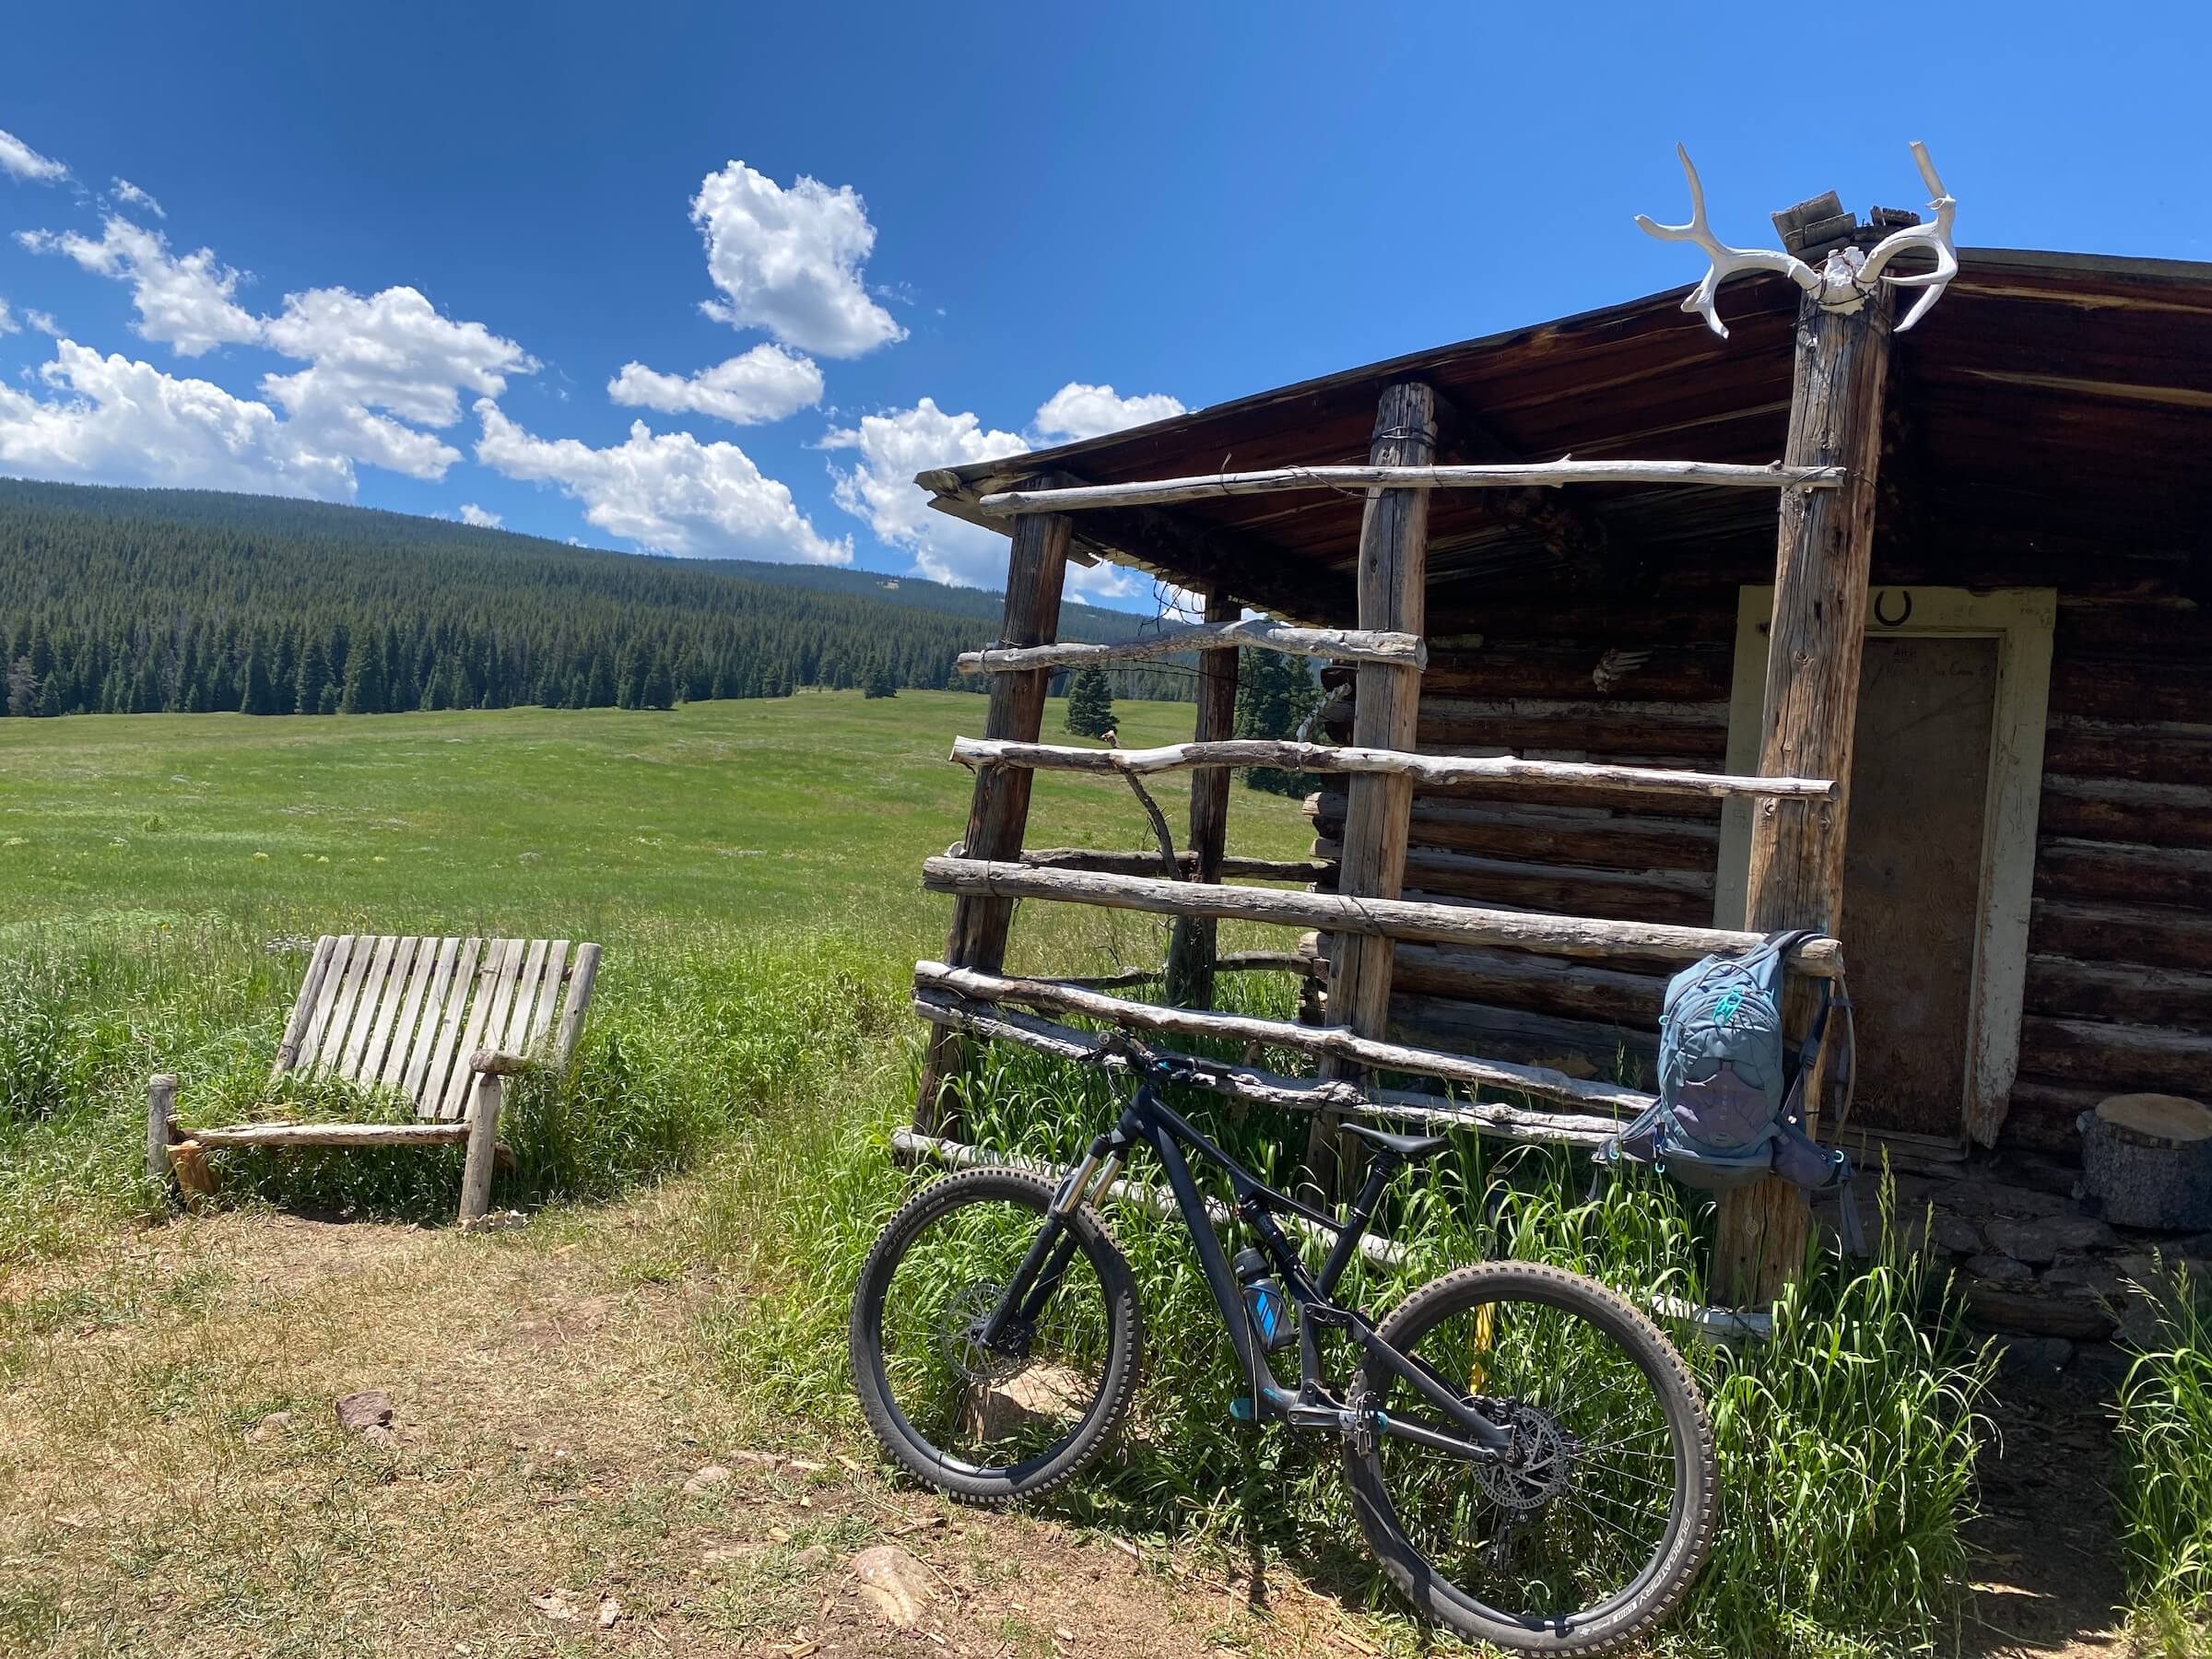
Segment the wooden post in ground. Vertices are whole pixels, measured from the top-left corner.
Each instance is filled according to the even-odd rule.
[[[149,1079],[147,1150],[147,1172],[150,1181],[166,1187],[172,1174],[170,1152],[178,1082],[174,1074],[159,1074]]]
[[[1785,464],[1841,465],[1848,473],[1840,489],[1788,489],[1782,495],[1774,599],[1765,688],[1759,772],[1836,779],[1840,790],[1834,802],[1767,798],[1755,804],[1747,877],[1747,929],[1758,932],[1809,926],[1835,934],[1840,927],[1853,741],[1868,594],[1877,482],[1893,311],[1891,290],[1882,285],[1857,312],[1828,312],[1808,296],[1800,304]],[[1723,1197],[1712,1278],[1719,1293],[1738,1307],[1768,1300],[1801,1269],[1810,1214],[1803,1191],[1771,1177]],[[1810,1128],[1834,1051],[1830,1043],[1804,1091]],[[1783,1010],[1793,1039],[1811,1012],[1811,994],[1794,987]],[[1860,971],[1879,971],[1879,964],[1860,962]]]
[[[1212,918],[1178,918],[1173,926],[1166,965],[1166,995],[1171,1006],[1208,1009],[1214,1006],[1218,923]],[[1187,850],[1195,855],[1194,881],[1218,884],[1225,845],[1231,773],[1228,768],[1195,771],[1191,779]],[[1238,651],[1234,648],[1201,652],[1194,741],[1222,740],[1232,736],[1238,682]],[[1208,595],[1204,618],[1208,624],[1236,621],[1241,607],[1237,600],[1222,594]]]
[[[1048,643],[1056,638],[1071,525],[1065,514],[1037,514],[1015,521],[1000,641],[1015,646]],[[978,769],[965,839],[969,857],[1017,859],[1022,848],[1033,773],[1023,768],[987,766]],[[982,897],[956,900],[946,959],[950,965],[996,972],[1002,967],[1013,901]],[[1026,742],[1038,741],[1051,671],[1041,669],[993,676],[985,721],[985,734]],[[924,1065],[915,1115],[916,1127],[928,1134],[956,1131],[957,1106],[946,1100],[944,1084],[960,1065],[963,1040],[957,1031],[933,1027]]]
[[[1361,524],[1357,579],[1359,628],[1421,634],[1424,630],[1429,494],[1421,489],[1381,488],[1369,492]],[[1347,897],[1395,899],[1401,894],[1413,783],[1404,775],[1356,774],[1348,785],[1337,891]],[[1385,1036],[1393,965],[1394,942],[1383,937],[1337,935],[1331,943],[1327,1019],[1371,1039]],[[1353,744],[1402,751],[1415,747],[1420,689],[1419,667],[1367,663],[1356,669]],[[1381,397],[1371,451],[1371,465],[1432,465],[1436,443],[1435,398],[1426,383],[1407,382],[1388,385]],[[1307,1162],[1313,1178],[1324,1192],[1343,1194],[1352,1185],[1357,1160],[1348,1157],[1335,1113],[1318,1113],[1310,1134]],[[1331,1058],[1324,1075],[1359,1078],[1364,1068]]]

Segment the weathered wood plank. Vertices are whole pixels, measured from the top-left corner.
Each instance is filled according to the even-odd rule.
[[[1265,618],[1239,618],[1237,601],[1226,598],[1208,604],[1205,624],[1172,628],[1133,639],[1109,643],[1063,642],[1028,647],[999,647],[960,653],[955,666],[963,673],[999,673],[1151,659],[1186,652],[1255,647],[1304,657],[1345,661],[1425,664],[1428,649],[1418,635],[1404,632],[1291,627]]]
[[[325,1053],[339,1040],[333,1033],[334,1025],[342,1035],[341,1006],[347,998],[348,984],[356,987],[373,947],[373,935],[341,935],[324,978],[324,984],[297,1063],[297,1068],[311,1074],[326,1066]]]
[[[553,1059],[564,1067],[573,1054],[580,1036],[582,1026],[593,994],[601,950],[596,942],[579,945],[569,975],[569,987],[559,1026]]]
[[[1156,849],[1128,850],[1098,850],[1076,848],[1023,849],[1018,861],[1032,867],[1068,869],[1134,875],[1158,874],[1161,869],[1160,855]],[[1306,883],[1334,875],[1334,864],[1316,859],[1278,861],[1224,853],[1215,877],[1239,877]],[[1197,878],[1199,861],[1196,852],[1186,849],[1177,854],[1177,864],[1185,880]]]
[[[1836,798],[1837,785],[1831,781],[1790,777],[1743,777],[1694,771],[1520,759],[1510,756],[1478,757],[1430,756],[1397,750],[1277,740],[1246,739],[1130,750],[1084,748],[1031,742],[957,738],[950,759],[973,768],[1149,773],[1202,767],[1275,766],[1285,770],[1394,776],[1426,785],[1527,783],[1557,788],[1585,787],[1668,795],[1778,797],[1825,802]]]
[[[1851,315],[1826,311],[1809,295],[1800,303],[1785,463],[1839,473],[1840,488],[1783,493],[1759,771],[1850,779],[1868,595],[1894,294],[1885,285]],[[1848,794],[1829,803],[1768,801],[1753,813],[1747,890],[1748,925],[1759,932],[1794,927],[1841,929]],[[1810,1212],[1801,1190],[1771,1177],[1722,1196],[1712,1279],[1737,1306],[1768,1301],[1801,1271]],[[1825,1045],[1806,1091],[1808,1127],[1816,1121],[1835,1045]],[[1809,1000],[1799,991],[1784,1009],[1795,1030],[1809,1018]]]
[[[542,981],[542,987],[526,1026],[518,1018],[511,1028],[508,1046],[518,1052],[532,1053],[537,1050],[551,1027],[565,982],[565,971],[571,941],[557,939],[550,942]]]
[[[1632,1114],[1649,1105],[1652,1097],[1606,1084],[1593,1084],[1539,1068],[1517,1066],[1368,1038],[1342,1026],[1319,1027],[1206,1011],[1169,1008],[1116,997],[1063,982],[984,974],[925,961],[916,965],[915,982],[922,989],[946,991],[973,1002],[1012,1003],[1109,1020],[1126,1028],[1248,1043],[1264,1043],[1346,1059],[1373,1069],[1410,1072],[1474,1086],[1502,1088],[1562,1100],[1614,1114]]]
[[[397,1020],[375,1081],[381,1087],[395,1089],[403,1088],[410,1053],[417,1046],[422,1005],[453,941],[444,938],[426,937],[421,939],[406,985]]]
[[[147,1139],[147,1172],[149,1180],[165,1188],[171,1171],[170,1150],[178,1082],[174,1074],[158,1074],[149,1078]]]
[[[2112,1094],[2147,1089],[2193,1096],[2203,1092],[2207,1070],[2212,1068],[2212,1041],[2199,1032],[2172,1030],[2098,1021],[2030,1016],[2021,1021],[2020,1069],[2023,1077],[2062,1081]]]
[[[365,1045],[398,942],[397,936],[383,935],[374,938],[365,970],[352,987],[354,994],[342,1007],[343,1018],[324,1041],[325,1071],[343,1079],[356,1080],[361,1050]]]
[[[290,1069],[299,1062],[302,1045],[312,1029],[327,971],[337,953],[339,940],[335,935],[319,936],[278,1048],[272,1072],[272,1079]]]
[[[2032,908],[2030,941],[2031,952],[2087,962],[2131,962],[2192,971],[2212,961],[2212,914],[2151,904],[2086,902],[2038,898]]]
[[[2082,962],[2050,955],[2030,955],[2024,1000],[2027,1010],[2034,1014],[2146,1025],[2203,1032],[2212,1030],[2212,972],[2129,963]]]
[[[406,1124],[273,1123],[193,1129],[190,1136],[206,1147],[243,1147],[274,1148],[311,1147],[386,1147],[460,1144],[467,1136],[465,1124],[418,1122]]]
[[[450,938],[442,941],[432,982],[427,991],[418,1035],[401,1085],[420,1113],[434,1112],[434,1102],[441,1096],[445,1065],[459,1030],[460,1010],[453,986],[471,978],[480,940]]]
[[[350,1075],[358,1080],[374,1087],[383,1067],[385,1053],[422,940],[410,935],[397,939],[385,977],[379,989],[375,1013],[358,1057],[351,1064]]]
[[[1141,505],[1161,505],[1207,499],[1296,490],[1392,489],[1425,492],[1436,489],[1544,487],[1594,483],[1621,483],[1775,489],[1785,492],[1832,489],[1842,481],[1841,467],[1743,465],[1682,461],[1574,461],[1571,459],[1544,464],[1451,466],[1387,465],[1288,467],[1123,484],[996,491],[981,496],[977,506],[987,515],[1031,514]],[[1428,439],[1433,447],[1432,416]]]
[[[1213,887],[1161,879],[1030,868],[1016,864],[939,856],[924,861],[924,886],[934,891],[1017,899],[1049,899],[1161,914],[1203,914],[1382,937],[1462,942],[1590,958],[1627,955],[1690,960],[1716,952],[1741,954],[1758,947],[1764,935],[1724,930],[1551,916],[1402,900],[1370,900],[1268,888]],[[1842,950],[1834,939],[1818,938],[1802,947],[1791,959],[1792,967],[1814,978],[1833,978],[1841,974]]]
[[[1216,919],[1208,917],[1181,917],[1173,923],[1167,957],[1166,992],[1170,1002],[1187,1006],[1210,1007],[1215,1001],[1214,967],[1218,948]],[[1223,877],[1230,779],[1226,769],[1211,769],[1199,773],[1191,780],[1187,824],[1187,844],[1194,864],[1188,878],[1218,884]],[[1201,654],[1194,742],[1210,742],[1232,738],[1238,682],[1238,657],[1234,650],[1214,649]],[[1229,594],[1213,594],[1206,601],[1205,619],[1226,629],[1238,627],[1239,602]]]
[[[2212,906],[2212,848],[2157,846],[2142,842],[2083,841],[2066,837],[2050,837],[2038,841],[2035,890],[2040,899],[2134,901],[2159,905]]]
[[[445,1006],[422,1083],[413,1093],[419,1116],[439,1116],[453,1070],[466,1068],[457,1064],[456,1050],[463,1056],[468,1051],[460,1048],[461,1036],[483,969],[484,939],[466,938],[453,976],[446,988]]]
[[[487,1046],[519,1053],[524,1046],[526,1031],[534,1002],[543,980],[549,945],[546,940],[533,940],[515,984],[511,1001],[504,1012],[495,1009],[494,1018],[487,1032]]]
[[[490,971],[481,979],[457,1051],[457,1057],[437,1115],[449,1121],[463,1119],[468,1111],[476,1079],[465,1058],[487,1042],[487,1034],[500,1030],[527,948],[527,942],[520,939],[496,939],[491,942]]]

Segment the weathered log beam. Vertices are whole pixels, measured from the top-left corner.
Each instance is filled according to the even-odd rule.
[[[957,737],[949,758],[968,766],[1146,773],[1206,767],[1270,766],[1294,771],[1394,775],[1430,786],[1506,782],[1712,797],[1747,796],[1831,801],[1838,792],[1834,782],[1798,777],[1747,777],[1679,770],[1521,759],[1511,756],[1463,757],[1430,756],[1394,749],[1260,739],[1182,744],[1145,749],[1093,749],[1038,743]]]
[[[924,886],[930,890],[971,898],[1043,899],[1167,915],[1208,915],[1374,937],[1458,942],[1595,959],[1627,955],[1690,960],[1713,953],[1744,954],[1762,944],[1764,935],[1718,929],[1565,917],[1461,906],[1268,888],[1218,886],[1073,871],[1032,869],[1014,863],[938,856],[924,862]],[[1816,938],[1793,954],[1791,966],[1814,978],[1839,978],[1842,971],[1842,948],[1833,938]]]
[[[1024,849],[1019,862],[1034,867],[1082,870],[1135,875],[1159,873],[1161,858],[1156,850],[1106,850],[1074,848]],[[1216,874],[1219,877],[1303,882],[1320,880],[1333,874],[1334,863],[1318,859],[1281,860],[1224,854]],[[1198,879],[1199,863],[1197,852],[1186,849],[1177,854],[1177,865],[1186,879]]]
[[[1108,995],[1065,982],[984,974],[926,961],[917,964],[914,982],[922,989],[947,991],[973,1002],[1009,1003],[1108,1020],[1125,1028],[1247,1043],[1263,1043],[1345,1059],[1373,1069],[1413,1073],[1472,1086],[1510,1089],[1565,1100],[1610,1114],[1632,1115],[1651,1103],[1651,1096],[1608,1084],[1585,1082],[1546,1068],[1521,1066],[1436,1052],[1361,1036],[1343,1026],[1320,1027],[1215,1012],[1164,1007]]]
[[[1842,481],[1842,468],[1832,465],[1741,465],[1682,461],[1560,461],[1541,464],[1459,466],[1405,465],[1300,466],[1124,484],[1000,491],[982,496],[977,504],[986,516],[1171,503],[1289,490],[1366,488],[1418,489],[1549,487],[1589,482],[1768,488],[1833,488]]]
[[[465,1121],[392,1124],[274,1123],[190,1129],[184,1133],[207,1148],[275,1148],[310,1147],[379,1147],[463,1144],[468,1136],[470,1125]]]
[[[1311,979],[1325,976],[1325,966],[1315,958],[1293,952],[1254,951],[1234,952],[1215,959],[1213,972],[1267,971],[1288,973],[1300,978]],[[1093,990],[1109,990],[1165,982],[1168,971],[1164,962],[1160,967],[1131,969],[1102,975],[1062,975],[1053,982]]]
[[[1426,665],[1427,646],[1418,635],[1403,632],[1291,627],[1264,618],[1237,618],[1232,600],[1230,618],[1112,643],[1066,642],[1027,648],[1001,647],[960,653],[955,666],[964,673],[1016,672],[1065,665],[1083,666],[1156,658],[1191,651],[1254,647],[1293,655],[1340,661]]]

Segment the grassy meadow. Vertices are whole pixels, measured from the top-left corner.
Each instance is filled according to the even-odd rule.
[[[940,1575],[937,1632],[953,1652],[1414,1654],[1453,1646],[1406,1618],[1359,1553],[1329,1445],[1232,1423],[1233,1374],[1185,1244],[1144,1215],[1112,1218],[1136,1269],[1152,1344],[1131,1434],[1035,1517],[953,1512],[890,1478],[860,1429],[844,1375],[842,1320],[861,1253],[918,1179],[887,1157],[887,1134],[910,1110],[920,1026],[906,1005],[912,960],[941,949],[949,901],[919,891],[918,862],[960,837],[970,778],[943,756],[984,708],[971,695],[805,695],[783,701],[691,705],[670,713],[534,710],[358,718],[116,717],[0,722],[0,1652],[280,1653],[883,1651],[837,1575],[852,1547],[897,1538]],[[1920,1260],[1893,1254],[1861,1271],[1825,1256],[1778,1312],[1775,1342],[1737,1356],[1685,1343],[1712,1398],[1724,1467],[1719,1543],[1662,1653],[1854,1656],[1935,1650],[1957,1611],[1988,1360],[1972,1352]],[[141,1173],[144,1077],[178,1071],[185,1122],[253,1111],[312,936],[361,929],[559,934],[606,946],[599,994],[572,1076],[522,1089],[496,1202],[526,1211],[526,1227],[470,1238],[451,1229],[458,1154],[223,1155],[214,1210],[186,1217]],[[1571,1160],[1464,1142],[1427,1182],[1401,1183],[1382,1222],[1409,1259],[1361,1288],[1382,1309],[1450,1264],[1510,1253],[1582,1266],[1634,1293],[1699,1296],[1699,1215],[1660,1182],[1623,1181],[1593,1205]],[[990,1145],[1065,1157],[1112,1113],[1112,1087],[1025,1054],[991,1053],[971,1081],[971,1124]],[[1075,972],[1160,960],[1164,922],[1030,904],[1016,918],[1014,965]],[[1041,776],[1031,812],[1032,844],[1143,845],[1145,818],[1118,779]],[[1295,1119],[1192,1096],[1191,1114],[1264,1168],[1304,1140]],[[1232,848],[1286,857],[1308,844],[1297,804],[1239,788],[1231,803]],[[371,1384],[393,1392],[397,1438],[375,1449],[330,1427],[331,1398]],[[1121,704],[1124,742],[1187,737],[1189,705]],[[1253,1011],[1288,1012],[1289,986],[1254,975],[1233,991]],[[1155,791],[1179,825],[1182,782]]]

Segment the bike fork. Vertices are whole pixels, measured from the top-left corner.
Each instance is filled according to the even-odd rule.
[[[1036,1238],[1032,1241],[998,1306],[993,1312],[980,1335],[987,1347],[997,1345],[1010,1322],[1024,1327],[1033,1326],[1057,1288],[1077,1245],[1068,1220],[1088,1196],[1102,1198],[1114,1183],[1124,1160],[1123,1150],[1102,1135],[1063,1180]]]

